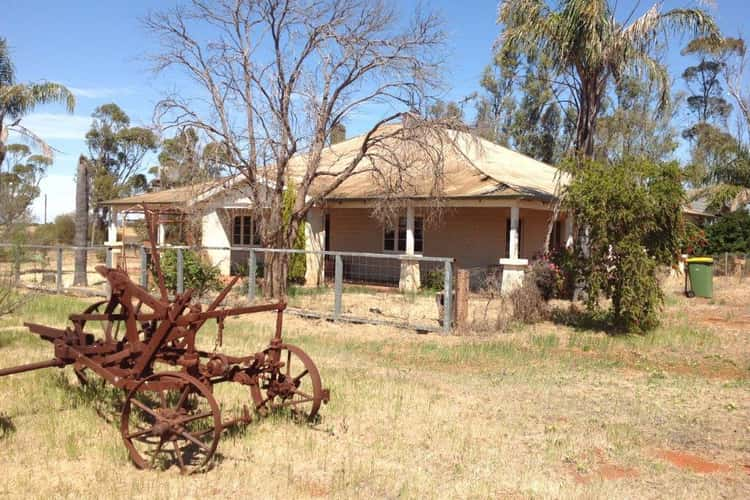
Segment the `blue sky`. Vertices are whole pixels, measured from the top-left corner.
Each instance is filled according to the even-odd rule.
[[[0,35],[8,39],[19,81],[51,80],[66,84],[77,95],[77,106],[74,115],[66,114],[60,106],[44,106],[24,120],[24,125],[38,133],[59,151],[41,187],[48,198],[48,218],[74,210],[74,172],[78,156],[87,152],[83,137],[90,124],[92,111],[101,103],[116,102],[130,115],[134,124],[150,125],[154,105],[165,92],[180,87],[180,81],[157,77],[149,71],[146,56],[158,50],[155,41],[147,35],[139,20],[152,9],[161,9],[175,2],[162,0],[132,0],[124,1],[102,0],[3,0]],[[477,90],[481,73],[491,57],[493,43],[499,33],[496,23],[497,0],[421,0],[422,6],[435,9],[444,16],[449,36],[445,99],[459,99]],[[718,0],[704,3],[715,16],[723,32],[728,35],[749,34],[745,24],[750,17],[750,3],[746,0]],[[667,62],[675,79],[691,60],[679,56],[679,50],[684,44],[677,40],[671,42]],[[348,134],[358,133],[379,116],[348,124]],[[617,11],[626,12],[636,3],[620,0]],[[417,2],[403,0],[401,9],[405,12],[412,10]],[[666,8],[689,4],[690,0],[664,2]],[[34,206],[35,217],[42,219],[41,198]],[[643,10],[653,2],[641,2],[638,9]]]

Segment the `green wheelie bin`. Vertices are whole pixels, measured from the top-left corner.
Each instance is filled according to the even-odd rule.
[[[713,259],[710,257],[691,257],[686,260],[687,267],[685,293],[688,297],[692,297],[696,296],[700,297],[711,298],[713,290]]]

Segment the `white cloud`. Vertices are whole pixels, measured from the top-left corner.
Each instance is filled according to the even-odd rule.
[[[37,221],[43,222],[44,216],[44,196],[47,195],[47,222],[52,222],[57,215],[74,212],[75,208],[75,193],[76,189],[74,176],[70,175],[48,175],[41,180],[40,185],[41,194],[34,202],[32,206],[32,214]]]
[[[133,94],[134,90],[130,88],[124,87],[119,88],[115,87],[80,87],[68,86],[68,89],[77,96],[86,98],[99,99]]]
[[[72,140],[84,140],[85,136],[91,125],[91,118],[87,116],[83,116],[64,114],[42,113],[34,113],[22,118],[21,125],[32,131],[46,141],[57,139]]]

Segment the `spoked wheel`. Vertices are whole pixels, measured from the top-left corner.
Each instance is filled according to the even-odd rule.
[[[312,422],[316,417],[322,402],[327,402],[327,397],[323,391],[319,372],[310,357],[300,348],[292,345],[284,344],[278,349],[270,347],[264,351],[267,360],[270,360],[273,367],[258,376],[258,384],[250,386],[252,396],[256,409],[262,413],[287,413],[297,420]]]
[[[98,328],[93,328],[93,334],[97,334],[101,333],[101,339],[109,337],[117,341],[121,331],[124,333],[126,329],[124,320],[118,319],[113,320],[97,321],[91,321],[89,322],[98,324]],[[107,309],[109,302],[108,300],[102,300],[89,305],[83,312],[83,314],[104,314],[108,312]],[[77,365],[74,368],[74,372],[81,385],[87,385],[89,381],[85,371],[85,367]],[[123,314],[123,306],[117,301],[108,313],[118,315]],[[81,331],[85,331],[87,320],[81,320],[80,326]]]
[[[195,378],[179,372],[163,372],[149,376],[138,384],[127,396],[121,415],[121,433],[132,460],[139,469],[165,469],[177,464],[182,474],[191,473],[204,468],[210,461],[217,447],[222,430],[220,409],[209,388]]]
[[[100,328],[91,333],[97,333],[101,332],[102,338],[106,338],[109,334],[113,340],[118,340],[121,332],[124,334],[126,328],[124,319],[112,319],[114,320],[96,321],[91,321],[91,323],[98,323]],[[90,305],[84,310],[83,314],[101,314],[124,315],[124,311],[122,305],[118,302],[115,303],[109,312],[107,309],[109,304],[109,300],[103,300]],[[84,330],[87,321],[83,320],[81,323],[81,329]]]

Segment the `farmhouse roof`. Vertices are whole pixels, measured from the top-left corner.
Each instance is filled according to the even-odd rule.
[[[475,136],[467,132],[448,130],[445,136],[450,144],[439,148],[435,144],[429,145],[430,138],[422,143],[433,149],[428,154],[442,156],[442,196],[448,198],[522,198],[548,201],[556,196],[559,184],[567,182],[567,177],[554,167]],[[415,154],[413,143],[405,139],[403,124],[391,124],[379,128],[373,136],[377,143],[359,163],[352,174],[324,198],[330,201],[375,199],[383,195],[383,182],[387,183],[389,165],[400,158],[417,158],[408,169],[390,169],[392,174],[399,177],[398,185],[404,198],[425,198],[433,196],[434,184],[433,168],[428,165],[424,155]],[[228,177],[219,180],[105,201],[101,204],[125,210],[145,204],[157,208],[182,207],[199,202],[229,189],[238,177]],[[363,134],[325,148],[322,153],[319,171],[329,175],[318,176],[312,184],[310,195],[316,197],[328,190],[336,175],[343,172],[359,152],[367,136]],[[297,181],[301,180],[307,167],[308,153],[300,153],[291,159],[289,165],[290,176]]]
[[[388,172],[399,178],[398,184],[403,191],[402,196],[416,198],[432,196],[434,172],[424,157],[428,155],[441,155],[443,172],[443,196],[450,198],[500,197],[517,197],[549,200],[557,195],[559,188],[558,184],[567,182],[567,177],[556,168],[466,132],[451,130],[446,133],[448,143],[422,154],[413,150],[421,148],[403,134],[404,124],[393,124],[381,128],[374,135],[377,144],[370,149],[370,154],[362,159],[351,176],[325,197],[329,200],[370,199],[381,196]],[[358,153],[366,139],[366,135],[360,135],[325,148],[322,153],[320,171],[332,174],[317,178],[312,187],[313,196],[325,190],[339,173],[345,170]],[[294,177],[301,178],[307,165],[308,154],[300,154],[290,160],[290,170]],[[392,162],[416,157],[418,163],[423,163],[407,170],[388,167]],[[445,139],[429,136],[415,139],[424,144]]]

